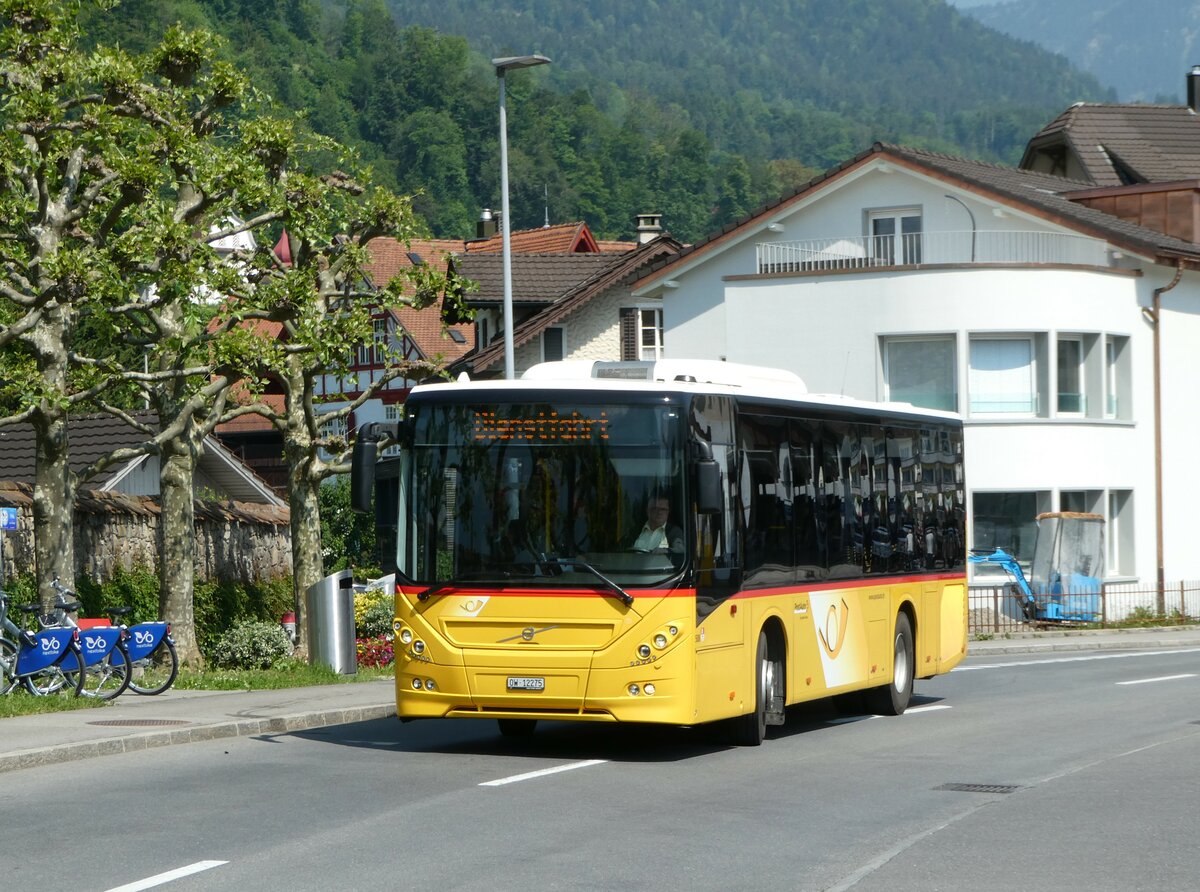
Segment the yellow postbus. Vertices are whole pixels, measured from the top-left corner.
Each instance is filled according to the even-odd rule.
[[[637,363],[568,362],[537,365],[518,380],[442,383],[413,388],[400,423],[363,425],[356,442],[352,486],[355,509],[374,508],[396,572],[395,665],[397,712],[401,718],[490,718],[507,734],[528,734],[538,720],[664,723],[681,726],[723,722],[733,741],[757,746],[770,725],[783,725],[788,704],[860,691],[869,710],[900,715],[909,703],[914,679],[947,672],[965,657],[967,640],[962,424],[956,414],[807,393],[800,378],[786,372],[717,362],[669,360]],[[393,444],[379,462],[378,444]]]

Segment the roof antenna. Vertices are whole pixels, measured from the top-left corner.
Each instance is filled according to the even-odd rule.
[[[548,185],[544,183],[544,214],[544,228],[550,228],[549,212],[548,205]]]

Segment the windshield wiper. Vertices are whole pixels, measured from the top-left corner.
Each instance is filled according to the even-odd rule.
[[[598,579],[620,600],[627,606],[632,606],[634,602],[634,597],[613,581],[603,574],[588,562],[579,558],[548,558],[547,562],[556,565],[565,570],[570,570],[575,567],[579,567],[587,571]]]
[[[497,575],[502,575],[507,578],[513,575],[508,571],[500,571],[498,572],[476,572],[462,575],[446,580],[438,582],[417,594],[417,599],[422,602],[436,595],[442,594],[461,585],[465,582],[487,578],[489,579]]]

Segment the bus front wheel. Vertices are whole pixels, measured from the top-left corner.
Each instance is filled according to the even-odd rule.
[[[779,668],[771,659],[768,636],[765,630],[760,633],[757,649],[755,667],[755,698],[753,711],[744,715],[738,716],[731,720],[731,736],[734,744],[744,746],[757,746],[761,744],[766,734],[768,701],[776,683],[776,673]]]
[[[901,612],[896,619],[894,638],[894,648],[892,682],[868,691],[868,704],[870,711],[882,715],[900,715],[906,710],[912,694],[914,674],[914,648],[912,628],[907,614]]]

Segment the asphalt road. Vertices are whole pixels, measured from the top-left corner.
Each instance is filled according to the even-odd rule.
[[[1127,656],[1117,653],[972,659],[949,676],[918,683],[916,703],[902,718],[866,718],[811,705],[789,711],[788,724],[758,749],[728,748],[706,731],[567,724],[541,725],[531,739],[501,738],[492,722],[401,723],[387,719],[290,734],[196,743],[26,770],[0,778],[0,857],[6,889],[316,890],[767,889],[826,890],[1189,890],[1197,887],[1196,830],[1200,816],[1200,648]]]

